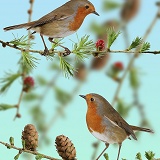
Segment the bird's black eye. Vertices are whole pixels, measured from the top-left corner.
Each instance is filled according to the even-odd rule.
[[[92,98],[89,100],[93,101],[96,99]]]
[[[90,7],[87,5],[84,7],[87,9]]]

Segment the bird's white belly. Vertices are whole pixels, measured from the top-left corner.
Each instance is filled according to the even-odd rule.
[[[98,139],[106,143],[112,144],[115,143],[120,143],[128,137],[126,134],[122,134],[119,132],[113,132],[110,130],[106,130],[102,133],[100,133],[95,131],[91,128],[90,127],[91,134]]]
[[[62,38],[70,35],[76,32],[77,31],[71,31],[67,29],[64,29],[59,32],[56,32],[56,28],[54,31],[54,28],[50,28],[50,30],[49,31],[45,31],[45,33],[41,33],[41,31],[40,27],[35,27],[37,28],[30,28],[33,30],[37,32],[43,34],[41,35],[47,36],[53,38]]]
[[[65,33],[65,31],[61,33],[57,33],[57,34],[52,36],[48,35],[46,35],[52,38],[61,38],[66,37],[74,33],[75,33],[75,31],[71,31],[67,30]]]
[[[117,143],[117,142],[110,138],[108,138],[110,137],[105,134],[107,133],[99,133],[95,131],[92,131],[91,134],[98,139],[106,143],[113,144],[113,143]]]

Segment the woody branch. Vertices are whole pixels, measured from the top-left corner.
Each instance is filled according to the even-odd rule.
[[[7,47],[13,48],[20,51],[25,52],[37,53],[41,55],[43,55],[44,51],[42,50],[35,50],[22,48],[15,45],[10,44],[9,42],[5,42],[2,40],[0,40],[0,42],[2,45],[4,47],[9,46]],[[93,54],[96,53],[105,54],[110,53],[115,54],[113,53],[117,53],[126,54],[124,53],[130,54],[135,53],[135,51],[119,50],[109,50],[107,49],[103,51],[96,51],[92,52]],[[151,51],[139,52],[137,53],[150,54],[156,54],[154,55],[160,54],[160,50],[155,51],[157,50],[153,51]],[[53,54],[58,54],[61,52],[59,51],[49,50],[49,53],[51,54],[55,53]]]
[[[29,153],[35,155],[40,155],[44,158],[51,160],[58,160],[58,159],[51,157],[47,155],[42,154],[36,151],[26,150],[28,149],[19,148],[17,147],[4,142],[0,141],[0,143],[10,149],[14,149],[19,151],[20,153],[20,154],[24,152],[27,153]]]

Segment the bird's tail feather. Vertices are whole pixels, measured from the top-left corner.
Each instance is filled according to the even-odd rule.
[[[134,126],[130,125],[132,129],[132,130],[137,131],[142,131],[147,132],[154,133],[154,131],[150,129],[141,127]]]
[[[9,26],[10,27],[5,27],[4,30],[7,31],[17,29],[29,27],[34,24],[34,20],[33,22],[25,23],[17,25]]]

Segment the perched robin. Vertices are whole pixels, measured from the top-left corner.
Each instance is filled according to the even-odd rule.
[[[79,29],[82,24],[85,17],[91,13],[93,13],[99,16],[99,15],[95,10],[95,8],[93,4],[87,0],[71,0],[66,3],[58,8],[49,13],[38,20],[27,23],[11,26],[4,28],[5,31],[16,29],[25,28],[27,28],[27,30],[31,30],[30,29],[34,31],[33,33],[37,33],[36,32],[40,33],[45,49],[44,48],[44,53],[45,55],[49,53],[49,52],[44,40],[43,35],[48,36],[50,42],[53,42],[53,38],[62,38],[74,33]],[[66,53],[70,54],[70,50],[68,48],[61,45],[59,45],[65,49]]]
[[[105,142],[106,147],[98,157],[96,160],[98,160],[100,157],[109,146],[109,144],[118,143],[119,145],[117,160],[119,159],[120,151],[122,143],[126,138],[131,139],[130,136],[134,139],[137,140],[136,136],[134,132],[135,131],[140,131],[149,132],[153,133],[153,131],[149,129],[130,125],[123,119],[120,115],[110,104],[105,98],[100,95],[92,93],[85,95],[79,95],[86,100],[88,108],[87,111],[86,118],[87,126],[92,135],[96,137],[98,139],[104,142]]]

